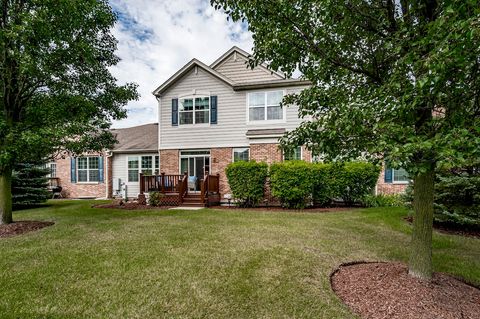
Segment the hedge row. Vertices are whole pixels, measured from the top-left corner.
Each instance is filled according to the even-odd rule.
[[[282,206],[290,208],[303,208],[310,205],[323,206],[329,205],[335,199],[342,199],[348,206],[359,202],[367,195],[371,193],[376,184],[380,171],[379,167],[369,163],[359,162],[325,164],[321,163],[310,163],[302,161],[289,161],[272,164],[269,170],[266,163],[248,162],[238,162],[230,164],[225,171],[234,197],[241,206],[255,206],[263,198],[266,179],[270,176],[270,186],[272,195],[280,200]]]

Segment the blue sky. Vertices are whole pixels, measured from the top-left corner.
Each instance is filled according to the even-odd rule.
[[[139,85],[140,101],[130,102],[127,107],[129,115],[126,120],[114,122],[114,127],[125,127],[147,123],[155,122],[157,118],[157,102],[151,92],[191,59],[196,58],[208,64],[212,62],[235,44],[250,53],[253,43],[251,35],[247,30],[246,25],[229,21],[224,13],[214,10],[210,5],[208,0],[129,0],[110,0],[110,4],[117,13],[119,18],[113,32],[119,42],[117,54],[122,61],[110,70],[120,83],[135,82]]]

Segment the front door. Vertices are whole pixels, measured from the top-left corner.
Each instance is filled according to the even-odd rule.
[[[200,180],[203,180],[205,175],[209,173],[210,167],[210,151],[203,151],[193,150],[191,151],[181,151],[180,156],[180,175],[187,171],[188,179],[188,185],[189,191],[194,192],[200,191]]]

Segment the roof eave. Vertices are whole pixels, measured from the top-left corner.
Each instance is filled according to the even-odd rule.
[[[312,84],[310,81],[300,80],[291,81],[287,80],[284,80],[280,81],[258,82],[257,83],[253,82],[254,83],[243,83],[235,84],[233,87],[234,91],[238,91],[256,89],[272,88],[285,87],[303,86],[307,86]]]

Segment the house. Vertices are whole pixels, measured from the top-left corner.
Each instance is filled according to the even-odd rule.
[[[233,47],[211,64],[207,65],[196,59],[190,61],[162,84],[153,92],[158,102],[158,123],[112,130],[119,141],[112,150],[77,158],[62,158],[55,162],[57,175],[66,197],[111,197],[125,196],[136,199],[139,194],[155,190],[170,194],[177,205],[180,191],[193,198],[184,198],[193,204],[206,199],[200,197],[212,192],[222,196],[230,193],[225,169],[232,161],[253,160],[271,163],[291,159],[313,160],[312,155],[305,147],[299,147],[285,155],[279,148],[278,140],[285,132],[295,129],[301,123],[296,106],[281,107],[280,103],[285,95],[299,92],[310,85],[308,81],[286,78],[283,73],[270,71],[266,65],[260,65],[252,69],[247,66],[249,54],[237,47]],[[404,170],[387,169],[382,170],[375,192],[384,194],[402,192],[409,180]]]
[[[158,101],[160,171],[172,175],[186,173],[190,180],[198,181],[209,175],[219,175],[219,192],[224,195],[230,192],[224,168],[230,163],[239,160],[255,160],[269,163],[292,159],[312,160],[312,154],[303,147],[299,147],[290,154],[283,154],[279,148],[278,139],[287,131],[293,130],[301,123],[296,106],[281,107],[280,103],[285,95],[299,92],[310,85],[308,81],[286,78],[283,73],[270,71],[266,65],[260,65],[252,69],[247,66],[249,54],[234,46],[209,66],[196,59],[190,61],[153,92]],[[382,193],[398,192],[404,189],[408,180],[402,171],[387,170],[382,175],[377,186],[377,192]],[[201,186],[198,182],[191,190],[199,192]]]
[[[94,153],[73,157],[66,153],[59,155],[49,164],[51,184],[62,186],[62,197],[67,198],[110,198],[124,196],[131,198],[137,197],[140,189],[139,178],[139,173],[148,174],[158,174],[159,170],[158,137],[158,124],[154,123],[122,129],[113,129],[112,132],[118,141],[114,148],[100,153]]]

